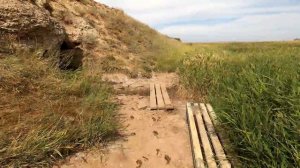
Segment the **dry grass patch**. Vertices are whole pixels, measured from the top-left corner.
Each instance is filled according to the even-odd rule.
[[[23,54],[21,55],[5,57],[0,59],[0,138],[0,167],[10,166],[15,167],[27,166],[32,167],[38,166],[45,167],[50,166],[55,160],[63,158],[81,149],[87,148],[97,143],[102,142],[114,136],[118,127],[117,122],[115,117],[116,105],[110,102],[111,89],[105,84],[101,80],[99,76],[93,76],[91,71],[85,70],[74,72],[63,72],[48,65],[53,61],[43,60],[31,54]]]

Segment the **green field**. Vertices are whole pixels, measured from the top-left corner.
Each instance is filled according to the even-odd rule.
[[[180,66],[176,69],[180,73],[181,82],[187,90],[193,92],[196,99],[209,102],[214,106],[221,127],[224,131],[228,141],[227,149],[230,149],[230,155],[238,158],[237,162],[245,167],[300,167],[300,73],[300,42],[269,42],[267,43],[234,43],[200,44],[189,44],[189,49],[184,49],[185,56],[181,57],[171,57],[172,62],[179,62]],[[175,63],[171,69],[176,70]]]

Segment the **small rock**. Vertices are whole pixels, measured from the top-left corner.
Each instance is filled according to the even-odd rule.
[[[131,117],[129,118],[133,120],[134,118],[134,116],[129,116]]]
[[[138,106],[138,109],[141,110],[145,110],[148,106],[145,104],[144,103],[140,103]]]
[[[158,132],[157,131],[153,131],[153,134],[156,136],[158,136]]]
[[[135,136],[137,134],[133,132],[134,133],[129,134],[132,136]]]
[[[145,110],[148,106],[145,102],[140,102],[138,105],[138,109],[141,110]]]

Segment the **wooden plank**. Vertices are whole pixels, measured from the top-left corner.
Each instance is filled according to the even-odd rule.
[[[189,126],[190,134],[191,143],[193,156],[194,158],[194,167],[197,168],[203,168],[205,167],[202,153],[199,139],[196,127],[194,120],[194,117],[192,109],[191,103],[187,103],[187,118]]]
[[[225,152],[221,143],[215,131],[213,124],[205,106],[205,104],[201,103],[200,105],[200,109],[201,109],[204,121],[205,124],[207,128],[207,132],[211,140],[212,144],[213,147],[217,158],[219,162],[220,168],[231,168],[231,164],[230,163],[227,159],[225,153]]]
[[[165,104],[162,96],[161,88],[160,84],[155,84],[155,88],[157,101],[157,105],[159,110],[161,110],[165,108]]]
[[[211,118],[214,125],[218,124],[216,117],[216,115],[214,111],[213,110],[212,106],[210,104],[206,104],[207,110],[209,114],[210,118]]]
[[[195,108],[194,108],[196,119],[196,124],[198,127],[199,133],[201,140],[203,148],[205,154],[205,158],[207,163],[207,167],[210,168],[217,168],[217,164],[214,158],[214,154],[211,146],[207,132],[203,121],[202,115],[199,108],[199,106],[197,103],[195,104],[194,105]]]
[[[165,84],[161,84],[161,89],[165,105],[166,110],[173,110],[174,108],[174,106],[172,104],[167,91]]]
[[[152,110],[156,110],[157,108],[157,103],[156,98],[155,87],[154,83],[151,83],[150,86],[150,109]]]

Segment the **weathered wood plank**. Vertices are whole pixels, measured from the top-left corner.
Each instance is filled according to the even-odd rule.
[[[197,168],[203,168],[205,167],[202,153],[199,139],[197,131],[195,122],[194,121],[194,117],[192,109],[191,103],[187,103],[187,118],[189,126],[190,134],[191,143],[192,151],[194,159],[194,167]]]
[[[206,104],[207,110],[211,119],[214,125],[215,123],[215,125],[218,124],[217,121],[215,112],[214,112],[212,107],[211,104]]]
[[[152,110],[156,110],[157,108],[157,102],[156,98],[155,87],[154,83],[151,83],[150,86],[150,109]]]
[[[205,124],[207,128],[207,132],[211,140],[212,144],[213,147],[218,161],[219,161],[220,168],[231,168],[231,164],[230,163],[227,159],[225,153],[225,152],[221,143],[218,137],[214,128],[214,126],[210,117],[205,106],[205,104],[201,103],[200,105],[200,109],[201,109],[204,121]]]
[[[161,88],[163,99],[164,99],[165,107],[166,110],[173,110],[174,108],[174,106],[172,104],[166,88],[165,84],[161,84]]]
[[[196,119],[196,124],[198,127],[199,133],[201,140],[205,156],[208,168],[217,168],[217,164],[214,158],[214,154],[211,146],[207,132],[203,121],[202,114],[200,111],[199,106],[197,103],[193,105],[195,106],[194,107]]]
[[[155,88],[157,101],[157,106],[159,110],[161,110],[165,108],[165,104],[162,96],[161,88],[160,84],[155,84]]]

